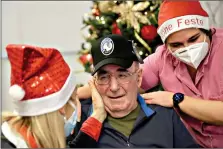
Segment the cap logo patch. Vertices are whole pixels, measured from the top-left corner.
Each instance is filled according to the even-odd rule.
[[[109,55],[113,52],[114,48],[114,44],[112,40],[113,39],[107,38],[106,38],[102,40],[100,48],[101,48],[101,51],[103,55]]]

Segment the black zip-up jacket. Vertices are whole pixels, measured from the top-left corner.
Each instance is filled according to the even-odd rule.
[[[105,120],[98,143],[97,142],[97,147],[104,148],[125,148],[127,147],[132,148],[136,147],[141,149],[141,147],[146,148],[152,147],[153,148],[157,147],[162,148],[196,148],[200,147],[194,140],[187,130],[177,114],[174,109],[155,105],[147,105],[142,97],[138,94],[138,102],[141,108],[139,115],[136,120],[134,127],[129,137],[124,136],[124,135],[116,130]],[[90,114],[92,110],[91,104],[91,100],[81,100],[82,108],[82,124],[87,118]],[[81,127],[81,123],[75,128],[76,132]],[[75,134],[69,138],[71,140],[75,138]],[[68,145],[73,148],[74,146],[72,143]]]

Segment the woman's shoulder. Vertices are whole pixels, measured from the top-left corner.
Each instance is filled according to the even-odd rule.
[[[212,37],[214,42],[221,43],[223,42],[223,28],[214,28],[212,29],[214,33]]]
[[[163,45],[160,45],[156,48],[155,53],[157,53],[161,54],[165,52],[166,52],[167,48],[166,48],[165,44],[161,44]]]
[[[213,28],[212,31],[213,29],[214,33],[212,37],[212,44],[211,42],[212,48],[212,54],[216,53],[215,54],[215,55],[218,54],[216,55],[222,56],[223,52],[222,48],[223,44],[223,28]]]
[[[4,148],[16,148],[16,146],[7,139],[1,131],[1,147]]]
[[[7,146],[11,147],[9,146],[20,148],[28,148],[28,147],[25,141],[17,134],[12,130],[7,122],[4,122],[1,126],[1,141],[3,141],[5,146],[7,147]]]
[[[222,36],[223,32],[223,28],[212,28],[212,30],[215,30],[216,34],[220,35],[221,34]]]
[[[163,57],[163,56],[167,54],[167,50],[165,45],[163,44],[164,45],[160,45],[155,49],[154,53],[150,54],[146,59],[159,59]]]
[[[144,60],[144,64],[141,65],[141,68],[146,67],[148,67],[148,65],[151,67],[156,67],[154,68],[162,69],[165,64],[167,64],[168,61],[168,64],[170,59],[171,61],[170,57],[171,59],[171,54],[166,47],[164,43],[163,45],[158,46],[155,51],[155,52],[151,54],[147,57]]]

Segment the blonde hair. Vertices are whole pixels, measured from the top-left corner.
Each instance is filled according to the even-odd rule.
[[[25,126],[28,128],[27,131],[27,135],[31,133],[35,139],[37,145],[41,148],[64,148],[66,147],[64,129],[64,122],[58,110],[56,111],[45,114],[37,116],[24,117],[18,116],[12,113],[5,113],[7,112],[2,113],[2,118],[3,122],[7,121],[12,129],[15,133],[18,133],[18,131],[21,127]],[[30,148],[30,145],[28,141],[27,144]]]

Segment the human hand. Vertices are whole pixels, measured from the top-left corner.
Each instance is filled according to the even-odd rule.
[[[101,96],[98,92],[95,86],[93,78],[89,81],[88,85],[89,84],[91,91],[93,106],[93,112],[91,116],[95,118],[101,122],[102,124],[103,122],[107,116],[107,112],[105,110],[104,104]]]
[[[166,107],[173,107],[173,101],[172,96],[173,98],[174,93],[165,91],[157,91],[155,92],[147,93],[140,95],[146,100],[144,101],[148,104],[155,104]]]

